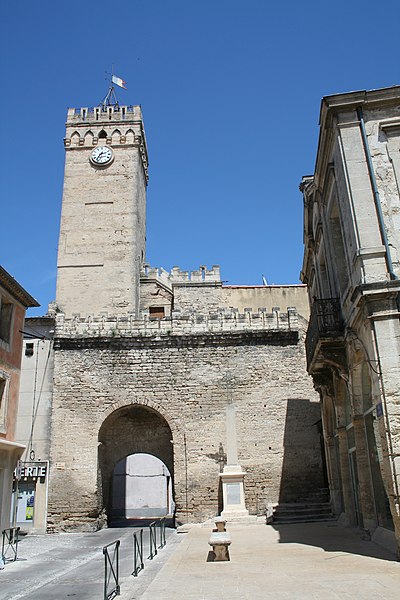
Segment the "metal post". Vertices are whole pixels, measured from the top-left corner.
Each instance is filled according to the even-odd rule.
[[[165,528],[166,518],[164,517],[159,521],[160,535],[160,544],[157,548],[162,549],[166,544],[165,532]]]
[[[156,523],[154,520],[153,522],[149,524],[149,547],[150,553],[148,557],[148,559],[152,560],[157,554],[157,550],[156,529]]]
[[[105,570],[104,577],[104,587],[103,600],[110,600],[120,594],[119,577],[119,553],[120,539],[103,547],[103,553],[105,560],[104,566]],[[108,590],[108,586],[111,575],[114,582],[112,590]],[[114,546],[114,550],[111,559],[108,549],[110,546]]]
[[[144,569],[143,554],[143,529],[139,530],[141,531],[133,533],[133,540],[134,548],[133,546],[134,558],[134,563],[133,576],[137,576],[140,571]],[[139,539],[138,541],[137,534],[139,532]],[[138,557],[140,564],[138,566]]]

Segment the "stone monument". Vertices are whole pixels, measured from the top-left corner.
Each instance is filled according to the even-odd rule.
[[[238,458],[236,428],[236,409],[233,400],[233,386],[234,378],[228,373],[224,378],[227,389],[228,403],[226,407],[226,424],[227,446],[227,463],[224,467],[223,471],[220,475],[222,484],[223,498],[223,509],[221,516],[227,519],[234,519],[249,518],[249,513],[245,505],[244,478],[246,474],[240,465]]]

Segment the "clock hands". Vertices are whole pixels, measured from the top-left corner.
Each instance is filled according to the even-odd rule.
[[[98,164],[104,164],[109,162],[112,158],[112,153],[111,149],[105,146],[101,146],[93,150],[91,158],[92,161]]]

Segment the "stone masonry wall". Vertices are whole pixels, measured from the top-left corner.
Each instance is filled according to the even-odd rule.
[[[218,513],[220,506],[219,477],[222,453],[226,452],[225,412],[229,391],[226,386],[226,376],[233,377],[232,393],[237,412],[238,458],[247,475],[245,481],[247,507],[252,514],[265,514],[266,504],[292,499],[322,485],[321,459],[318,433],[314,424],[320,417],[319,400],[306,373],[303,343],[297,331],[245,331],[211,334],[116,338],[57,338],[56,343],[52,431],[53,439],[49,505],[50,521],[58,528],[98,526],[98,516],[105,506],[99,483],[104,475],[99,472],[98,445],[100,427],[104,438],[109,417],[119,410],[136,405],[146,407],[162,416],[171,428],[173,448],[174,495],[178,522],[202,521]],[[161,420],[156,414],[153,421],[157,427]],[[132,413],[131,428],[135,431],[135,419]],[[126,448],[129,455],[131,443],[127,440]]]

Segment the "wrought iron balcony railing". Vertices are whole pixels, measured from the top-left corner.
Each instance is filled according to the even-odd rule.
[[[309,367],[313,359],[319,342],[332,340],[341,337],[344,331],[344,327],[339,298],[330,298],[328,299],[322,299],[314,300],[312,307],[306,338],[306,348],[307,366]]]

